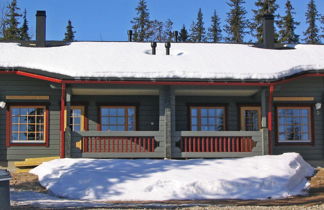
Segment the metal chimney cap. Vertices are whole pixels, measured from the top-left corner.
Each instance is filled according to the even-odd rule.
[[[133,31],[131,30],[129,30],[127,31],[128,35],[132,35]]]
[[[166,42],[165,45],[166,48],[171,48],[171,43],[170,42]]]
[[[274,19],[274,15],[272,14],[267,14],[263,15],[264,20],[265,19],[269,19],[267,20],[271,19]]]
[[[38,12],[37,10],[36,16],[46,16],[46,11],[42,11],[44,10],[40,11],[40,9]]]
[[[157,43],[155,42],[151,42],[151,47],[155,48],[157,45]]]

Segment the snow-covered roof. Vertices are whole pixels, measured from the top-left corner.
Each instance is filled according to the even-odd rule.
[[[303,71],[314,70],[324,70],[324,45],[296,45],[294,50],[281,50],[256,48],[251,45],[235,44],[186,43],[172,43],[170,56],[165,55],[165,48],[163,43],[157,44],[157,55],[151,55],[151,48],[150,43],[120,42],[74,42],[69,45],[57,47],[38,48],[34,47],[23,47],[15,43],[0,43],[0,67],[5,68],[12,68],[21,67],[46,71],[52,73],[57,73],[77,78],[82,77],[103,77],[136,78],[156,79],[161,78],[169,79],[173,78],[188,79],[276,79],[295,74]]]

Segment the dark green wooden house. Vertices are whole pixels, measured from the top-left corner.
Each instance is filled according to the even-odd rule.
[[[56,156],[78,158],[82,157],[91,158],[223,158],[298,152],[307,160],[322,160],[324,156],[324,121],[322,108],[324,89],[324,45],[276,46],[273,42],[273,19],[265,18],[266,32],[263,45],[194,43],[159,43],[153,51],[151,43],[119,42],[83,42],[65,43],[45,41],[45,12],[38,12],[37,42],[13,43],[0,42],[0,161],[11,161],[34,157]]]

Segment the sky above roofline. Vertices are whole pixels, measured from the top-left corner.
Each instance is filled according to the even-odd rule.
[[[35,15],[37,10],[47,10],[47,40],[62,40],[64,36],[67,21],[71,19],[76,31],[76,40],[101,41],[127,41],[127,32],[131,27],[130,21],[136,14],[135,9],[139,0],[69,0],[18,0],[18,5],[22,10],[27,9],[27,15],[30,26],[30,31],[33,38],[35,37]],[[222,21],[223,26],[226,18],[226,13],[230,8],[226,5],[227,0],[205,0],[201,1],[197,0],[147,0],[149,10],[151,15],[151,19],[157,19],[161,21],[166,21],[169,17],[174,23],[174,30],[179,30],[184,23],[188,29],[191,24],[196,18],[198,9],[201,8],[204,15],[205,28],[210,25],[210,18],[215,8]],[[296,30],[297,34],[302,35],[302,31],[306,29],[305,22],[305,13],[308,0],[291,0],[296,12],[295,19],[301,23]],[[248,17],[251,18],[253,14],[251,10],[255,8],[254,4],[255,0],[246,0],[245,7],[248,12]],[[315,0],[319,12],[324,11],[324,1],[320,0]],[[276,0],[280,7],[278,13],[283,14],[284,6],[286,0]],[[0,5],[4,5],[11,1],[8,0],[0,0]],[[247,36],[245,41],[249,41],[251,37]]]

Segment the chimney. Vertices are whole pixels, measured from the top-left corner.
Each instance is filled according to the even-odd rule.
[[[175,42],[178,42],[178,31],[174,31]]]
[[[36,46],[39,47],[45,47],[46,45],[46,11],[37,11],[36,16]]]
[[[263,47],[267,49],[274,49],[274,16],[270,14],[271,15],[264,15],[263,18]]]
[[[156,51],[157,43],[155,42],[151,42],[152,51],[152,55],[156,55]]]
[[[171,42],[170,44],[170,42],[166,42],[165,45],[166,51],[166,55],[170,55]]]
[[[128,41],[131,42],[132,42],[132,38],[133,32],[132,30],[128,30]]]

